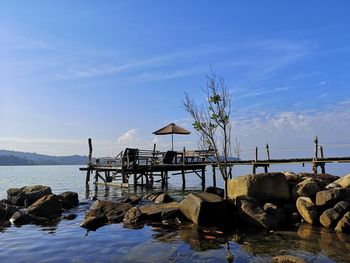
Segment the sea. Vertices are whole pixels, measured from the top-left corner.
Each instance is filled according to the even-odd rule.
[[[6,191],[10,188],[38,184],[50,186],[55,194],[67,191],[76,191],[82,204],[70,211],[78,216],[73,220],[61,219],[46,225],[37,225],[33,224],[0,228],[0,262],[158,262],[227,262],[228,249],[232,254],[235,262],[270,262],[271,258],[278,255],[293,255],[301,258],[308,262],[350,262],[350,235],[336,233],[325,228],[302,225],[298,228],[288,231],[280,231],[270,232],[253,230],[238,230],[234,232],[224,233],[216,229],[201,228],[190,224],[186,224],[177,229],[171,229],[161,225],[149,224],[140,229],[132,229],[124,228],[123,224],[110,224],[93,231],[89,231],[79,226],[86,212],[93,202],[92,198],[112,200],[128,193],[135,193],[141,196],[152,190],[136,188],[125,189],[98,187],[91,184],[89,188],[85,189],[85,173],[79,171],[79,166],[1,166],[0,171],[0,199],[6,198]],[[181,184],[181,175],[170,176],[168,193],[179,201],[188,192],[200,189],[201,181],[195,174],[191,174],[186,181],[188,188],[185,193],[180,190]],[[350,172],[350,165],[326,166],[326,172],[341,176]],[[281,167],[272,168],[280,171],[311,172],[311,167]],[[251,170],[247,168],[235,167],[233,171],[234,176],[246,174]],[[210,173],[208,169],[207,187],[212,184]],[[218,175],[218,186],[224,184]]]

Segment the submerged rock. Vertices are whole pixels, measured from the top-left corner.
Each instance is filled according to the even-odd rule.
[[[56,195],[50,194],[52,195],[47,195],[37,200],[37,201],[27,208],[26,212],[29,214],[41,217],[50,218],[54,218],[60,215],[62,211],[61,203],[59,197]]]
[[[340,201],[350,201],[350,188],[335,188],[333,189],[332,189],[321,191],[316,194],[316,204],[317,206],[321,206],[327,208],[329,208],[333,206]]]
[[[67,210],[75,207],[79,205],[79,203],[78,194],[74,192],[68,191],[67,191],[58,195],[59,199],[61,202],[62,208],[67,209]]]
[[[335,228],[336,231],[339,232],[350,233],[350,211],[348,211],[342,218],[338,223],[336,227]]]
[[[75,214],[69,214],[64,216],[63,215],[63,219],[69,220],[73,220],[78,216]]]
[[[305,263],[307,262],[298,257],[289,255],[282,255],[280,256],[276,256],[271,259],[271,262],[274,263]]]
[[[23,225],[32,223],[41,224],[47,223],[49,220],[46,218],[35,216],[20,210],[13,214],[9,221],[13,224],[16,225]]]
[[[104,200],[97,200],[90,208],[85,215],[85,219],[81,222],[80,226],[89,229],[94,230],[103,225],[107,223],[118,223],[122,221],[127,211],[132,208],[132,205],[127,203],[122,203]]]
[[[198,225],[214,225],[221,224],[225,222],[226,210],[226,206],[222,198],[216,195],[209,193],[204,192],[200,193],[191,193],[184,199],[180,203],[179,207],[183,215],[194,223]]]
[[[144,197],[146,199],[155,202],[156,204],[163,203],[168,203],[173,201],[173,197],[172,199],[167,193],[161,192],[155,192],[150,194],[149,194]]]
[[[316,224],[318,221],[318,213],[316,205],[315,205],[309,197],[299,197],[296,202],[296,205],[297,209],[301,216],[307,223],[312,224]]]
[[[228,179],[228,196],[230,199],[234,199],[239,196],[248,196],[253,197],[260,200],[265,199],[263,200],[284,199],[289,199],[290,196],[288,184],[286,177],[283,173],[263,173],[261,174],[254,174],[243,176],[239,176],[233,179]]]
[[[342,202],[338,202],[333,208],[328,209],[322,213],[322,214],[320,217],[320,223],[325,227],[334,227],[337,223],[342,217],[344,215],[346,211],[348,211],[350,206],[349,202],[344,201],[340,201]]]
[[[36,185],[32,186],[28,186],[20,188],[10,188],[7,192],[7,199],[11,204],[19,206],[29,206],[39,199],[40,198],[44,196],[52,194],[51,188],[47,186],[39,185]]]

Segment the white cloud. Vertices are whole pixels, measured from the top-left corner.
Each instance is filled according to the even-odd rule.
[[[130,146],[135,144],[137,137],[137,130],[134,128],[133,128],[121,135],[117,140],[117,144],[126,146],[124,145]]]

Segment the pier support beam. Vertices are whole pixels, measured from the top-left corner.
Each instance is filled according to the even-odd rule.
[[[202,168],[201,174],[202,180],[202,191],[206,190],[205,189],[205,168]]]
[[[182,189],[184,192],[186,185],[185,171],[183,170],[181,171],[182,177]]]
[[[217,188],[216,187],[216,170],[214,164],[212,167],[213,184],[213,187]]]

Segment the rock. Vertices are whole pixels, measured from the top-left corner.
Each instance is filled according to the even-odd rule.
[[[124,196],[123,196],[117,201],[120,202],[134,204],[136,204],[141,200],[137,195],[133,194],[129,194]]]
[[[329,184],[324,188],[327,189],[337,188],[342,187],[340,185],[334,182],[333,182]]]
[[[33,223],[41,224],[49,222],[47,218],[39,217],[26,213],[23,211],[20,210],[13,214],[9,221],[13,224],[16,225],[23,225]]]
[[[173,201],[173,197],[172,199],[167,193],[161,192],[156,192],[149,194],[143,197],[146,199],[152,201],[156,203],[168,203]]]
[[[299,197],[296,202],[296,205],[297,209],[301,216],[307,223],[312,224],[316,224],[318,221],[318,213],[316,205],[315,205],[309,197]]]
[[[52,194],[51,188],[47,186],[39,185],[35,185],[33,186],[28,186],[20,188],[12,188],[8,190],[7,191],[7,199],[11,204],[19,206],[29,206],[39,199],[40,198],[44,196]]]
[[[204,191],[206,192],[218,195],[219,196],[222,198],[224,198],[224,189],[216,187],[209,187]]]
[[[198,225],[214,225],[221,224],[225,221],[226,211],[226,207],[224,202],[222,198],[216,195],[209,193],[203,192],[201,193],[191,193],[186,197],[182,200],[179,206],[180,210],[186,218],[190,220],[194,223]]]
[[[316,195],[317,192],[321,190],[316,180],[312,178],[308,178],[304,180],[296,185],[292,190],[293,198],[296,199],[299,197],[304,197],[302,196],[309,197]]]
[[[168,218],[170,219],[166,219],[162,220],[161,224],[170,228],[176,228],[181,225],[181,221],[177,218],[173,219],[175,218]]]
[[[290,196],[288,184],[286,177],[283,173],[263,173],[261,174],[253,174],[244,176],[240,176],[233,179],[228,179],[228,196],[230,199],[234,199],[239,196],[248,196],[253,197],[260,200],[263,199],[267,200],[278,199],[289,199]]]
[[[134,207],[129,210],[128,211],[125,215],[123,221],[124,225],[128,226],[129,225],[134,225],[142,223],[145,219],[146,218],[142,217],[142,213],[139,209],[138,207]]]
[[[172,199],[168,194],[164,193],[161,194],[156,197],[155,202],[156,204],[163,203],[168,203],[173,201],[173,197]]]
[[[333,182],[333,183],[338,185],[343,188],[350,188],[350,174],[348,174],[340,178]],[[328,185],[327,186],[328,188]]]
[[[312,178],[312,179],[316,180],[316,181],[322,190],[326,185],[327,185],[339,179],[339,176],[335,176],[330,174],[323,173],[325,174],[320,173],[322,174],[304,173],[303,173],[298,174],[304,178],[304,179],[308,178]]]
[[[31,220],[30,215],[21,211],[16,211],[12,216],[9,221],[13,224],[18,225],[23,225],[31,223]]]
[[[80,226],[89,229],[94,230],[103,225],[107,223],[118,223],[122,221],[124,217],[128,210],[132,208],[132,205],[127,203],[123,203],[104,200],[97,200],[90,208],[85,215],[85,219],[81,222]]]
[[[175,202],[171,202],[169,203],[148,205],[140,206],[139,209],[141,212],[143,217],[148,219],[159,220],[163,219],[165,216],[170,217],[170,215],[174,215],[174,217],[176,216],[179,210],[179,203]]]
[[[44,196],[37,200],[37,201],[27,208],[26,212],[29,214],[41,217],[50,218],[54,218],[60,215],[62,210],[61,203],[59,197],[56,195],[50,194],[52,195],[48,195]]]
[[[60,202],[61,200],[62,206],[63,208],[68,210],[69,209],[73,208],[79,205],[79,203],[78,194],[74,192],[68,191],[67,191],[58,195]]]
[[[305,263],[307,262],[298,257],[289,255],[282,255],[280,256],[276,256],[271,259],[271,262],[274,263]]]
[[[238,208],[238,213],[240,218],[245,222],[252,226],[253,226],[265,229],[275,229],[279,227],[279,218],[272,214],[267,213],[261,206],[260,208],[259,202],[255,199],[251,197],[245,196],[241,196],[236,199],[236,204]],[[266,209],[269,210],[276,210],[271,206],[267,204]]]
[[[336,231],[339,232],[350,233],[350,211],[348,211],[342,218],[338,223],[336,227],[335,228]]]
[[[7,220],[9,220],[13,214],[19,210],[19,208],[15,206],[9,204],[1,203],[0,204],[0,221]]]
[[[316,204],[317,206],[321,206],[327,208],[329,208],[333,206],[340,201],[350,201],[350,188],[336,188],[327,190],[321,191],[319,191],[316,195]]]
[[[75,214],[69,214],[64,216],[63,215],[63,219],[69,220],[73,220],[78,216]]]
[[[349,202],[344,201],[340,201],[342,202],[338,202],[333,208],[328,209],[322,213],[322,214],[320,217],[320,222],[323,226],[328,228],[331,227],[335,226],[336,224],[342,217],[345,213],[345,212],[349,210],[350,206]]]

